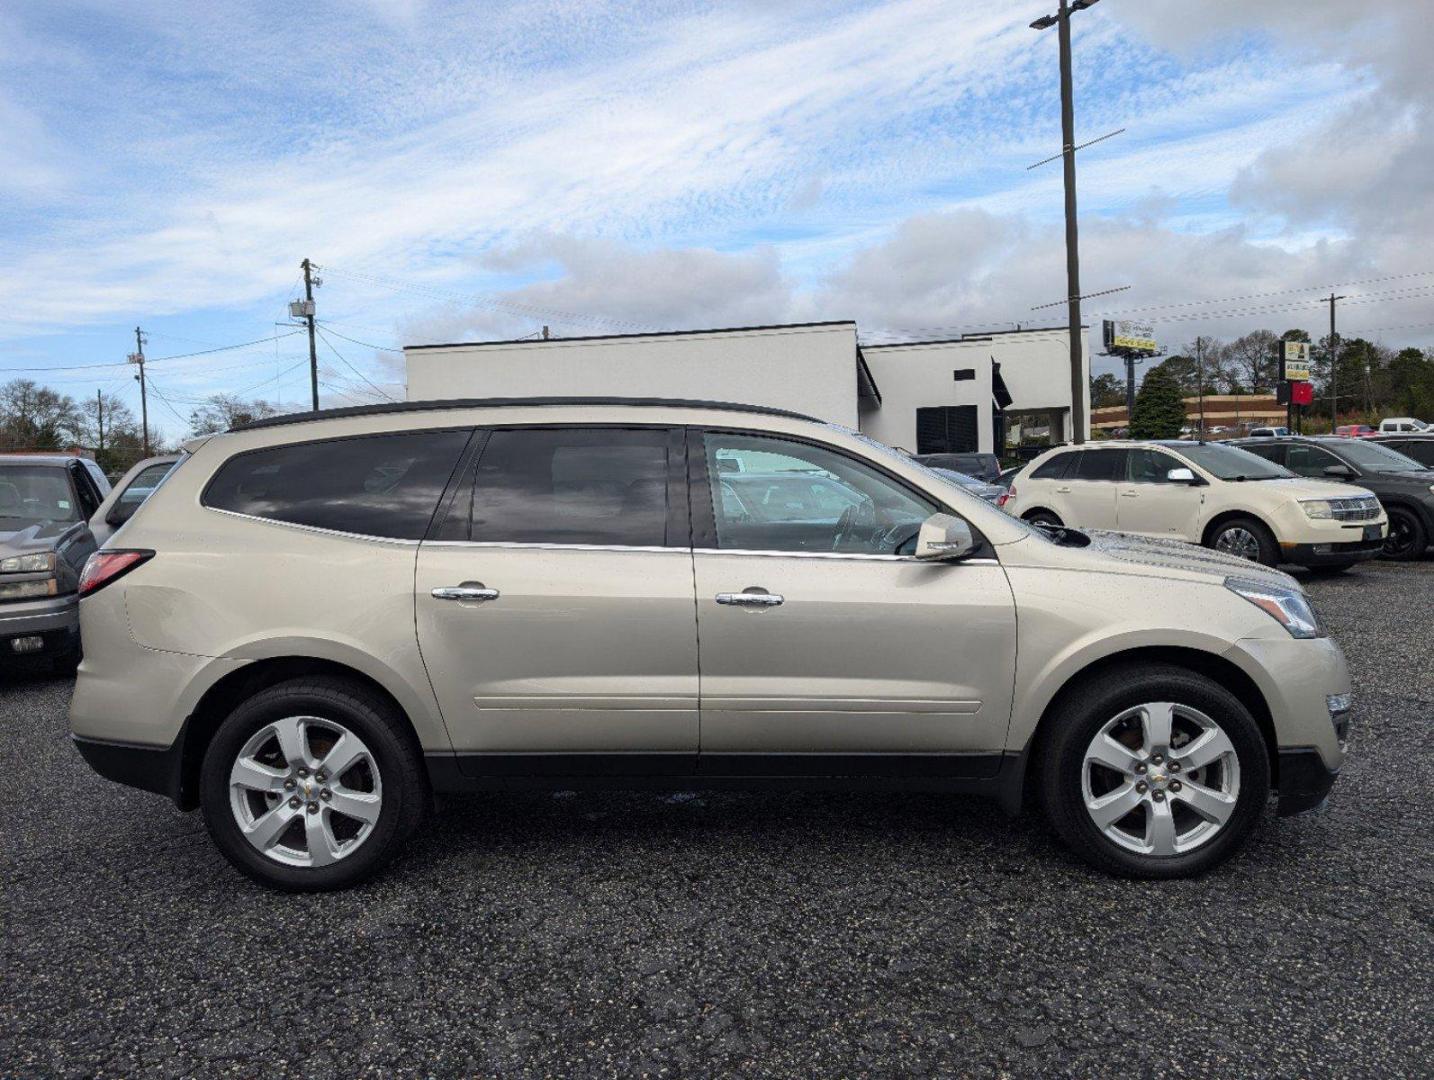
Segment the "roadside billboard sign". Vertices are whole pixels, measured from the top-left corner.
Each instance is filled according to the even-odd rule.
[[[1131,320],[1103,320],[1103,335],[1104,345],[1107,351],[1151,355],[1158,354],[1159,348],[1154,336],[1153,324]]]

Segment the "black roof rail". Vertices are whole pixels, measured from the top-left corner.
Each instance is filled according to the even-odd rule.
[[[232,427],[231,432],[244,431],[324,420],[458,409],[536,406],[622,406],[699,408],[777,416],[821,423],[819,419],[794,411],[765,406],[706,400],[624,397],[532,397],[528,398],[447,399],[391,403],[324,409],[263,418]]]

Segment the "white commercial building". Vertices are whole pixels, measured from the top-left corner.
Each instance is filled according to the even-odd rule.
[[[716,400],[784,408],[859,429],[883,442],[919,453],[954,451],[999,452],[1002,441],[1063,441],[1069,438],[1070,412],[1069,338],[1064,327],[963,336],[959,339],[881,345],[859,344],[854,321],[569,338],[406,346],[408,400],[525,397],[642,397]]]

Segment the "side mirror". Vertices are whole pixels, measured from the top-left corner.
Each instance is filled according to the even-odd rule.
[[[969,525],[964,520],[949,514],[934,514],[922,523],[917,539],[915,557],[927,561],[954,561],[966,558],[973,554],[977,545]]]
[[[1193,470],[1187,467],[1179,467],[1168,470],[1167,475],[1167,480],[1172,483],[1196,484],[1197,480]]]
[[[1326,466],[1322,473],[1327,477],[1335,479],[1352,479],[1357,475],[1355,471],[1347,465],[1341,464]]]

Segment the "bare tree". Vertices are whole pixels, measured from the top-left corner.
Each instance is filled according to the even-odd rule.
[[[27,379],[17,379],[0,386],[0,441],[6,449],[32,450],[61,449],[80,440],[83,426],[83,418],[73,399]]]
[[[230,394],[216,394],[206,399],[205,403],[190,413],[190,428],[194,435],[210,434],[228,430],[233,427],[276,414],[277,410],[272,404],[262,400],[246,401]]]

